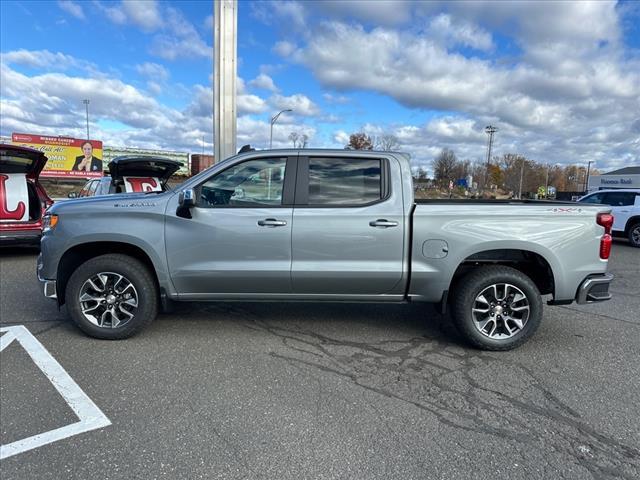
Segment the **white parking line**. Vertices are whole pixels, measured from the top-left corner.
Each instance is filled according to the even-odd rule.
[[[0,333],[4,333],[0,338],[0,352],[15,340],[21,345],[79,418],[78,422],[46,432],[38,434],[4,445],[0,445],[0,460],[71,436],[110,425],[112,423],[36,338],[23,325],[0,328]]]

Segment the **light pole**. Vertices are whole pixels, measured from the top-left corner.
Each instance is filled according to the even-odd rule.
[[[496,127],[490,125],[485,127],[485,131],[489,136],[488,144],[487,159],[487,163],[485,181],[485,188],[488,183],[491,156],[491,152],[493,140],[494,133],[498,130]]]
[[[279,112],[271,118],[270,127],[270,142],[269,146],[271,150],[272,148],[273,128],[274,125],[278,119],[281,114],[285,112],[292,112],[292,109],[284,109]]]
[[[590,167],[591,163],[595,163],[592,161],[588,161],[588,167],[585,180],[585,185],[584,189],[585,193],[587,192],[588,188],[588,182],[590,174]]]
[[[89,105],[90,101],[89,99],[85,99],[81,101],[85,104],[86,110],[86,129],[87,133],[86,135],[88,140],[90,139],[89,128]]]

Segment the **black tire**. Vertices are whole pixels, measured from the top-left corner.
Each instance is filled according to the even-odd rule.
[[[114,340],[123,339],[133,336],[153,321],[157,315],[159,301],[158,290],[152,274],[146,266],[135,258],[121,254],[108,254],[92,258],[83,263],[73,272],[66,286],[65,300],[68,312],[71,318],[78,327],[88,335],[96,338]],[[137,298],[137,307],[133,316],[120,326],[98,326],[87,319],[83,313],[81,303],[79,298],[81,289],[85,282],[101,272],[112,272],[125,277],[134,287]]]
[[[475,269],[457,282],[453,300],[452,313],[454,323],[465,339],[472,345],[482,350],[500,351],[511,350],[525,343],[535,332],[541,323],[543,307],[541,295],[532,280],[521,272],[513,268],[502,266],[487,266]],[[523,327],[509,338],[495,339],[483,334],[476,325],[472,313],[476,298],[486,288],[499,283],[511,284],[516,287],[525,295],[529,305],[529,316]]]
[[[631,246],[638,248],[640,248],[640,222],[631,225],[628,230],[628,239]]]

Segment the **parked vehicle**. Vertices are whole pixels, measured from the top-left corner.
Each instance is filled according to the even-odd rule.
[[[67,305],[69,315],[85,333],[98,338],[119,339],[133,335],[154,319],[160,306],[167,308],[171,301],[269,300],[276,301],[432,302],[444,313],[451,306],[453,320],[464,337],[475,346],[491,350],[508,350],[525,342],[541,324],[544,295],[550,295],[552,304],[586,303],[608,300],[612,275],[607,273],[613,219],[609,207],[545,201],[414,200],[409,158],[402,154],[385,152],[305,149],[260,151],[239,154],[187,180],[175,191],[78,199],[54,205],[47,214],[37,272],[47,296]]]
[[[113,159],[108,166],[110,175],[88,181],[77,195],[74,191],[69,194],[69,198],[86,197],[119,193],[135,193],[147,190],[159,190],[163,191],[167,189],[166,182],[182,166],[179,162],[159,157],[139,157],[121,156]]]
[[[39,182],[39,176],[47,161],[47,157],[40,151],[28,148],[4,144],[0,144],[0,245],[38,245],[40,240],[42,227],[42,217],[45,211],[53,202]]]
[[[612,231],[614,236],[623,237],[627,238],[632,246],[640,248],[640,189],[613,189],[609,190],[601,190],[584,196],[578,200],[580,203],[589,204],[601,204],[611,206],[612,213],[614,217],[614,221]]]

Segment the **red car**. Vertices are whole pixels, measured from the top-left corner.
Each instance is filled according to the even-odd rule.
[[[41,234],[43,213],[53,202],[39,182],[38,178],[47,161],[47,157],[40,151],[28,148],[4,144],[0,144],[0,245],[31,244],[39,244]]]

